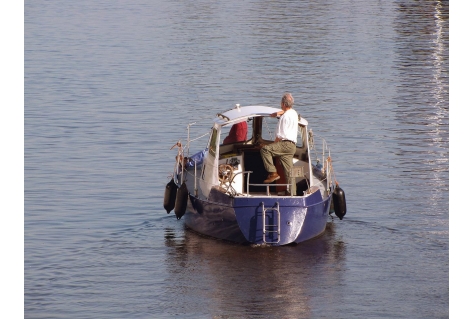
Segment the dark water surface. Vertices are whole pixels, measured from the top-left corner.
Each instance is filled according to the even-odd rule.
[[[449,5],[447,1],[259,1],[255,0],[233,1],[25,1],[24,242],[24,318],[448,318],[449,303],[449,129],[448,74]],[[293,92],[296,110],[311,122],[314,130],[328,140],[338,181],[346,194],[348,212],[345,220],[329,220],[327,232],[321,237],[296,246],[273,248],[241,246],[203,237],[185,229],[182,223],[162,208],[164,188],[169,178],[175,153],[170,147],[185,136],[185,125],[201,116],[229,109],[236,103],[278,106],[284,91]]]

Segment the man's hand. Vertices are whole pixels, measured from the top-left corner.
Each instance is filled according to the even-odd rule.
[[[270,117],[276,117],[280,116],[284,113],[283,109],[282,111],[275,112],[271,114],[270,113]]]

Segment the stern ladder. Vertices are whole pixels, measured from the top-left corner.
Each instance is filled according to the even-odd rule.
[[[274,206],[273,207],[265,208],[263,201],[261,204],[262,206],[262,217],[263,235],[262,240],[263,238],[263,243],[267,244],[275,244],[279,243],[280,239],[280,217],[279,202],[276,202]],[[266,221],[267,212],[271,213],[269,212],[273,211],[273,224],[267,224]],[[277,233],[277,237],[276,241],[267,241],[267,234],[271,234],[272,233]],[[270,220],[270,215],[268,215],[269,217],[269,222]],[[272,239],[274,239],[273,236]]]

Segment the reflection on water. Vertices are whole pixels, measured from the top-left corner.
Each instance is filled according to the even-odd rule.
[[[409,202],[416,201],[420,206],[416,209],[423,214],[429,215],[446,213],[433,206],[448,200],[449,166],[449,104],[448,89],[449,81],[448,66],[449,58],[448,45],[449,1],[414,2],[410,1],[399,1],[398,6],[398,13],[394,24],[397,36],[395,68],[400,75],[394,102],[397,106],[396,113],[397,125],[394,130],[397,135],[398,146],[395,153],[398,157],[398,170],[405,186],[414,192],[407,193]],[[417,191],[420,187],[428,188],[430,193],[421,204],[419,198],[412,200],[414,196],[418,197]]]
[[[332,223],[328,223],[328,228],[323,236],[299,245],[283,247],[243,246],[203,237],[191,231],[186,231],[183,238],[177,238],[173,229],[165,229],[165,242],[168,249],[165,263],[174,285],[168,288],[167,295],[173,295],[181,306],[192,308],[195,303],[208,305],[210,314],[215,318],[237,317],[242,318],[312,318],[315,306],[314,299],[336,299],[341,297],[327,293],[326,287],[340,285],[345,263],[345,246],[343,242],[338,241]],[[201,304],[200,309],[205,309]]]

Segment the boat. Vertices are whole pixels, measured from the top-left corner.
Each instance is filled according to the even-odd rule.
[[[274,142],[274,130],[279,119],[270,115],[281,110],[268,106],[259,105],[241,106],[237,104],[231,109],[215,115],[202,135],[195,130],[194,125],[204,123],[200,120],[187,124],[187,136],[170,147],[177,150],[177,156],[172,156],[174,163],[170,179],[165,189],[163,205],[168,214],[173,210],[178,220],[183,219],[187,228],[204,235],[241,244],[280,246],[300,243],[323,234],[328,220],[333,213],[342,220],[346,213],[345,194],[335,178],[330,151],[325,139],[316,136],[308,126],[308,121],[298,114],[298,138],[293,159],[293,167],[288,181],[277,158],[273,158],[281,179],[269,184],[262,183],[267,175],[260,153],[261,146]],[[224,137],[238,125],[244,126],[245,130],[243,138],[230,140]]]

